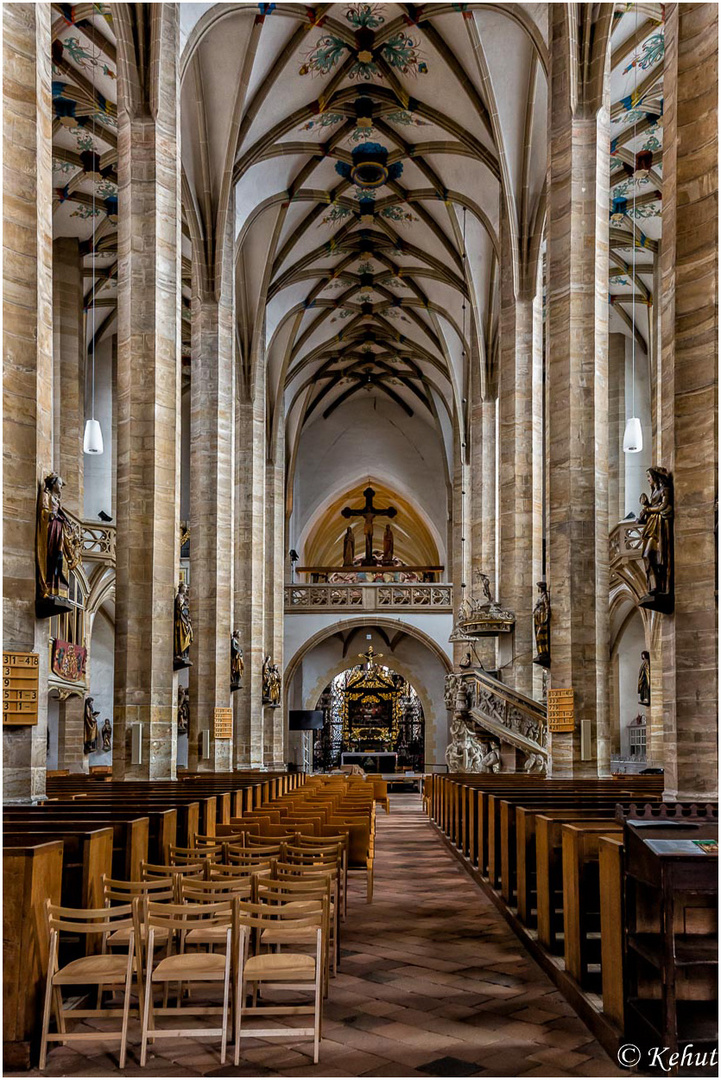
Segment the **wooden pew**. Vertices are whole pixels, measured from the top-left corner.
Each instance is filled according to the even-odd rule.
[[[139,880],[141,861],[148,861],[149,821],[147,817],[128,818],[123,814],[105,813],[101,815],[93,815],[92,820],[96,828],[112,828],[113,835],[112,873],[114,877],[129,880]],[[16,834],[32,832],[47,825],[60,825],[69,829],[84,829],[88,820],[87,815],[73,815],[63,806],[47,807],[42,806],[6,809],[3,818],[4,828]]]
[[[623,869],[624,851],[622,839],[615,836],[600,836],[599,841],[599,871],[602,995],[603,1011],[622,1032],[625,1026],[624,950],[624,928],[625,924],[623,894]]]
[[[48,898],[55,904],[60,904],[63,862],[63,843],[60,839],[37,843],[24,840],[15,844],[5,843],[3,855],[3,1062],[6,1069],[29,1069],[34,1059],[38,1042],[48,956],[48,936],[44,904]]]
[[[564,952],[566,970],[582,988],[599,990],[601,985],[590,986],[590,964],[601,964],[600,937],[600,908],[599,843],[602,835],[622,837],[623,827],[614,822],[610,829],[589,824],[565,824],[562,829]]]
[[[63,854],[61,902],[65,907],[103,907],[102,874],[111,875],[112,867],[113,828],[103,828],[84,831],[72,825],[59,824],[39,824],[34,830],[20,830],[14,833],[12,825],[2,833],[5,846],[24,848],[54,840],[62,840],[64,845]]]

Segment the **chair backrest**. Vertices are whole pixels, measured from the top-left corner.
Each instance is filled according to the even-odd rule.
[[[338,844],[332,844],[320,850],[288,845],[285,852],[285,862],[310,866],[320,865],[339,866],[342,858],[341,851]]]
[[[50,934],[64,932],[86,935],[108,934],[121,929],[133,928],[133,904],[128,904],[92,909],[77,909],[52,904],[48,898],[45,902],[46,920]]]
[[[110,906],[114,902],[130,904],[135,896],[150,896],[157,901],[171,900],[175,898],[175,885],[174,878],[170,876],[139,881],[123,881],[109,878],[106,874],[102,875],[103,896],[106,906]]]
[[[160,878],[190,875],[203,876],[204,872],[204,861],[199,861],[194,864],[176,864],[168,865],[152,864],[145,861],[141,861],[141,877],[143,881],[155,878]]]
[[[263,902],[237,901],[240,924],[250,928],[267,929],[270,925],[277,928],[278,920],[291,920],[295,928],[317,927],[320,932],[324,922],[324,912],[320,904],[316,911],[299,910],[294,902],[272,904]]]
[[[332,891],[332,881],[326,876],[314,876],[310,878],[299,877],[291,878],[282,878],[272,877],[255,879],[254,902],[288,902],[299,897],[306,899],[326,899],[330,900]]]
[[[246,838],[246,843],[244,847],[246,851],[251,849],[265,852],[268,854],[280,854],[285,843],[295,839],[295,834],[288,833],[281,837],[276,837],[259,834],[248,834]],[[243,845],[232,845],[237,848],[243,849]]]
[[[197,833],[194,836],[194,848],[206,848],[204,847],[216,848],[224,843],[231,842],[242,843],[242,834],[222,835],[220,834],[211,836]]]
[[[251,898],[253,891],[253,880],[252,876],[237,877],[226,876],[205,881],[193,879],[182,879],[180,883],[180,901],[186,903],[210,903],[227,899],[231,896],[238,896],[242,898]]]
[[[171,844],[169,847],[169,856],[171,864],[175,865],[194,864],[200,860],[210,858],[218,855],[222,856],[223,850],[223,844],[216,842],[213,846],[207,845],[197,848],[187,848]]]
[[[239,901],[233,896],[219,901],[195,903],[161,904],[146,900],[142,901],[142,916],[150,934],[151,929],[164,928],[171,932],[178,932],[182,934],[199,926],[205,927],[209,924],[226,926],[231,929],[235,918],[237,922],[237,905]]]

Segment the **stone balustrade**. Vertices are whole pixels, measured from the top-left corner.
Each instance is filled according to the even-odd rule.
[[[83,522],[81,525],[83,561],[102,562],[115,565],[116,559],[116,529],[114,525],[97,525],[93,523]]]
[[[640,560],[642,556],[642,527],[634,520],[628,520],[620,523],[613,528],[609,535],[609,553],[610,565],[612,570],[625,560]]]
[[[452,613],[453,586],[449,584],[415,583],[403,583],[301,584],[285,586],[285,610],[287,614],[314,612],[328,610],[354,610],[378,612],[391,611],[423,610],[438,613]]]
[[[538,765],[549,758],[546,742],[546,709],[544,705],[504,684],[483,671],[475,670],[448,676],[446,682],[446,705],[454,709],[459,685],[463,688],[466,703],[465,710],[480,732],[494,735],[502,741],[513,745],[527,754],[537,754]]]

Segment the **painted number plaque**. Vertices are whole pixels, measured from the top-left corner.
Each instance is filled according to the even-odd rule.
[[[36,725],[38,721],[39,663],[38,653],[3,652],[3,725]]]
[[[548,727],[549,733],[573,731],[575,726],[574,707],[574,689],[550,688],[547,693],[547,707]]]
[[[232,739],[233,731],[233,713],[232,708],[215,708],[214,713],[214,739]]]

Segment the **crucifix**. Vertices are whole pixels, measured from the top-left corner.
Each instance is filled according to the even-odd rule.
[[[358,516],[364,518],[365,551],[364,564],[368,566],[376,564],[373,554],[373,525],[375,516],[385,516],[391,518],[395,517],[397,513],[397,508],[379,509],[374,506],[373,500],[375,493],[373,488],[369,487],[364,490],[365,506],[357,510],[346,506],[341,512],[342,516],[347,519]]]

